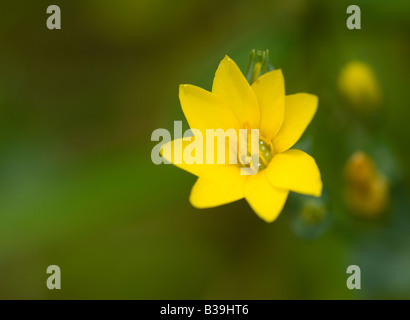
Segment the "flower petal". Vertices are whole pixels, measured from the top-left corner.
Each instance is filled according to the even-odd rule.
[[[192,189],[190,196],[190,201],[193,206],[197,208],[208,208],[218,206],[239,200],[244,197],[245,182],[248,176],[240,175],[240,168],[236,166],[225,166],[224,168],[220,167],[217,174],[211,176],[199,177]]]
[[[260,109],[260,126],[261,134],[269,140],[277,135],[282,125],[284,117],[285,101],[285,89],[282,71],[280,69],[271,71],[261,76],[252,84],[252,88],[257,97]]]
[[[236,116],[243,128],[247,123],[251,128],[255,129],[259,128],[259,108],[257,99],[247,80],[233,60],[226,56],[221,62],[216,72],[213,83],[212,92],[216,95],[223,99]]]
[[[239,128],[238,120],[232,111],[223,100],[214,94],[201,88],[191,85],[180,85],[179,90],[179,97],[182,109],[191,129],[197,129],[204,133],[206,129],[221,129],[226,130],[230,128]]]
[[[285,110],[283,124],[277,135],[273,141],[275,152],[280,153],[289,149],[297,142],[311,121],[317,109],[318,103],[318,99],[315,95],[303,93],[296,94],[285,96]]]
[[[225,164],[217,164],[217,150],[210,156],[214,157],[214,164],[206,164],[206,152],[204,149],[202,152],[202,163],[195,163],[189,164],[185,161],[184,156],[184,151],[194,140],[193,136],[191,141],[186,141],[183,139],[177,139],[164,144],[161,149],[161,154],[167,161],[184,170],[188,172],[197,176],[217,176],[220,170],[221,170],[225,167],[228,167],[228,160],[225,160]],[[228,159],[229,154],[229,150],[226,150],[226,159]]]
[[[254,175],[247,178],[245,189],[245,198],[249,204],[258,216],[267,222],[273,222],[279,215],[286,201],[289,191],[272,186],[268,180],[266,174],[266,169]]]
[[[276,187],[286,189],[300,193],[320,197],[322,190],[322,183],[319,170],[315,161],[311,156],[304,152],[296,149],[292,149],[282,153],[278,154],[274,156],[266,170],[266,173],[270,183]]]

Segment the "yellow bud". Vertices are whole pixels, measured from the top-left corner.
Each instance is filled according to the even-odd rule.
[[[355,152],[347,162],[345,169],[345,198],[348,208],[358,215],[371,218],[378,216],[387,210],[389,202],[389,194],[387,178],[382,173],[378,171],[373,161],[369,156],[362,152]]]
[[[351,107],[362,113],[367,113],[379,107],[381,103],[381,89],[378,80],[370,66],[360,61],[353,61],[349,63],[341,70],[338,81],[339,89],[341,93],[348,102]]]
[[[255,82],[257,78],[258,78],[262,68],[262,63],[260,62],[256,62],[254,66],[251,74],[251,78],[250,82],[251,84]]]

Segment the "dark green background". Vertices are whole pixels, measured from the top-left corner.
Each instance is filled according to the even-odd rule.
[[[410,1],[396,1],[366,0],[356,1],[362,12],[362,30],[348,30],[346,8],[352,1],[273,1],[103,0],[27,1],[1,1],[0,8],[0,298],[69,299],[126,298],[136,299],[347,298],[410,298],[410,227],[409,196],[410,80]],[[319,95],[319,110],[301,142],[317,161],[321,171],[327,197],[327,225],[313,238],[308,231],[296,232],[294,227],[298,214],[289,204],[276,222],[268,224],[259,219],[244,201],[213,209],[197,210],[188,203],[188,195],[196,178],[172,166],[155,166],[151,160],[151,132],[158,128],[173,129],[173,120],[185,120],[178,102],[178,84],[190,83],[209,89],[219,61],[227,54],[245,71],[252,48],[269,49],[273,66],[283,68],[287,93],[308,92]],[[356,218],[345,209],[342,199],[343,165],[354,150],[368,151],[391,181],[392,206],[382,221],[366,221]],[[337,76],[345,63],[357,59],[368,63],[377,75],[384,96],[381,114],[371,123],[345,111],[337,86]],[[362,272],[362,291],[351,291],[346,288],[346,267],[352,264],[360,265]],[[60,265],[62,272],[62,291],[46,289],[46,267],[53,264]],[[59,5],[62,12],[62,30],[48,30],[46,8],[53,4]]]

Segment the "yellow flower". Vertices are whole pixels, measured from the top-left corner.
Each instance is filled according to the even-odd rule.
[[[353,154],[346,163],[345,172],[345,201],[351,211],[362,216],[371,218],[379,215],[386,211],[389,203],[389,194],[387,178],[377,169],[372,159],[366,154],[360,151]]]
[[[380,106],[381,98],[381,90],[376,76],[370,66],[360,61],[352,61],[343,68],[338,78],[339,89],[341,93],[350,103],[354,109],[362,113],[366,113]]]
[[[285,96],[284,80],[281,70],[270,71],[259,77],[251,86],[247,81],[234,61],[227,56],[221,62],[216,72],[211,92],[192,85],[180,85],[179,97],[182,109],[190,127],[203,132],[207,129],[259,129],[260,156],[259,161],[262,165],[257,173],[249,176],[240,174],[241,165],[237,164],[207,164],[187,163],[175,164],[174,157],[179,151],[178,146],[183,149],[190,143],[182,139],[169,142],[166,150],[173,150],[169,153],[163,155],[168,161],[198,177],[190,196],[190,201],[193,206],[199,208],[215,207],[245,198],[257,215],[268,222],[274,221],[280,213],[286,201],[289,191],[316,196],[321,196],[322,186],[319,170],[314,159],[304,152],[296,149],[290,149],[299,139],[312,119],[317,109],[318,99],[315,95],[301,93]]]

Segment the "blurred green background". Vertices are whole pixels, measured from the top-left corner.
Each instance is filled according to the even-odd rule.
[[[0,3],[0,299],[302,299],[410,298],[410,214],[409,210],[410,116],[410,1],[359,0],[354,3],[361,7],[362,30],[348,30],[346,9],[351,1],[256,1],[118,0],[25,1],[17,0]],[[170,165],[154,166],[149,155],[155,143],[150,140],[152,131],[158,128],[173,130],[173,120],[182,120],[188,129],[178,101],[178,84],[189,83],[209,89],[219,61],[227,54],[245,71],[252,48],[270,50],[272,64],[283,69],[287,93],[308,92],[319,95],[319,110],[299,145],[314,156],[320,168],[325,188],[325,218],[314,226],[302,224],[298,206],[303,201],[293,194],[277,221],[268,225],[255,215],[244,200],[219,208],[199,210],[189,205],[188,198],[195,177]],[[356,149],[367,152],[390,181],[390,206],[381,219],[362,219],[348,210],[343,199],[343,169],[348,158]],[[365,119],[346,109],[338,89],[338,75],[345,64],[352,60],[361,60],[371,67],[380,84],[383,100],[379,113]],[[362,267],[362,290],[351,291],[346,288],[346,269],[351,263]],[[62,30],[46,29],[47,6],[57,4],[62,10]],[[53,264],[60,265],[62,274],[62,290],[48,290],[46,268]]]

